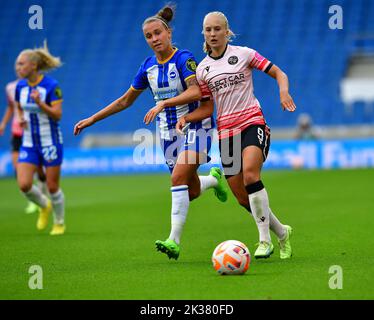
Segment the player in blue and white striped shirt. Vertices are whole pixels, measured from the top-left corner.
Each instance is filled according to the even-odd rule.
[[[65,232],[64,215],[64,195],[59,185],[60,174],[63,154],[62,137],[58,122],[62,115],[62,95],[61,90],[56,80],[41,73],[62,65],[60,59],[51,55],[45,43],[43,48],[23,50],[19,55],[16,62],[17,71],[22,79],[18,83],[16,87],[15,100],[17,104],[21,123],[23,127],[23,137],[18,159],[17,172],[17,178],[20,189],[28,199],[36,204],[41,208],[37,224],[38,231],[47,228],[49,215],[54,210],[54,224],[50,235],[60,235]],[[44,166],[46,170],[47,186],[51,197],[50,201],[33,183],[33,176],[39,166]]]
[[[170,235],[166,241],[156,241],[156,247],[171,258],[177,259],[180,251],[179,244],[182,231],[186,219],[190,201],[196,198],[204,191],[209,188],[214,188],[216,196],[222,201],[226,201],[227,193],[222,183],[222,174],[219,168],[212,168],[209,176],[199,176],[197,172],[199,165],[210,160],[208,154],[210,150],[214,125],[213,117],[208,118],[193,124],[186,130],[185,136],[177,134],[175,126],[180,117],[195,110],[198,106],[197,102],[187,103],[184,97],[184,93],[193,94],[197,101],[201,98],[200,90],[195,78],[196,61],[192,53],[186,50],[180,50],[172,46],[170,22],[173,16],[173,8],[166,6],[156,15],[145,20],[143,24],[143,32],[146,40],[155,55],[146,59],[141,66],[129,90],[121,97],[92,116],[77,123],[73,133],[78,134],[85,128],[113,114],[128,108],[146,88],[150,88],[157,106],[153,109],[157,110],[158,106],[166,107],[161,112],[149,112],[144,120],[146,124],[150,123],[158,113],[157,120],[163,151],[171,173],[172,191],[172,207],[171,212],[172,226]],[[171,104],[166,106],[162,102],[167,99]]]
[[[159,61],[156,56],[149,57],[142,64],[132,84],[131,89],[138,91],[142,91],[148,88],[151,88],[155,102],[158,103],[164,100],[175,97],[183,93],[189,86],[194,85],[195,81],[196,61],[192,53],[186,50],[181,50],[173,48],[170,55],[164,61]],[[198,101],[193,103],[171,106],[162,110],[157,117],[158,125],[162,139],[170,141],[175,133],[175,125],[182,116],[195,110],[198,106]],[[196,130],[203,128],[208,130],[214,128],[214,119],[210,117],[196,123],[192,123],[189,129]]]

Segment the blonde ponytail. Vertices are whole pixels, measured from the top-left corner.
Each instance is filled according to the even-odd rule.
[[[37,67],[37,71],[48,71],[52,69],[60,67],[62,63],[60,58],[54,56],[49,52],[46,39],[45,41],[44,39],[43,47],[32,49],[27,49],[22,51],[21,54],[25,54],[28,56],[29,60],[36,63]]]

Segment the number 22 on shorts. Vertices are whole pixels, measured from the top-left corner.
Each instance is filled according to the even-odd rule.
[[[57,150],[56,146],[52,145],[53,146],[50,146],[42,148],[43,158],[47,161],[52,161],[57,159]]]

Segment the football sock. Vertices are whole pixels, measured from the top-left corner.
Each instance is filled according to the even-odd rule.
[[[248,194],[250,206],[252,211],[252,215],[256,222],[259,231],[260,241],[271,242],[270,232],[269,227],[269,218],[270,212],[268,196],[266,190],[260,179],[260,181],[246,186],[246,189]]]
[[[48,199],[41,191],[37,186],[33,185],[32,185],[31,189],[27,192],[23,193],[29,201],[31,201],[38,205],[39,207],[43,208],[47,207]]]
[[[276,235],[280,240],[283,240],[285,238],[286,234],[286,229],[283,224],[279,221],[270,208],[269,209],[269,222],[270,228]]]
[[[181,236],[186,219],[188,211],[190,200],[189,201],[188,185],[181,185],[177,186],[171,187],[172,197],[171,221],[171,232],[168,238],[174,240],[179,245]]]
[[[269,226],[270,230],[274,232],[279,239],[282,240],[285,238],[286,234],[286,229],[283,224],[279,221],[272,211],[270,207],[269,210]],[[252,214],[250,206],[246,208],[250,214]]]
[[[46,181],[42,181],[38,179],[37,181],[37,185],[41,191],[44,195],[48,195],[48,190],[47,186]]]
[[[51,199],[54,212],[54,223],[57,224],[64,224],[65,208],[65,201],[64,194],[60,188],[56,193],[51,194]]]
[[[218,185],[218,182],[216,178],[210,175],[206,176],[199,176],[200,182],[201,194],[205,191],[210,188],[212,188]]]

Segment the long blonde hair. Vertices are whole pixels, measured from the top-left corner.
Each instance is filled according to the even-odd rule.
[[[27,55],[30,61],[35,62],[37,66],[37,71],[47,71],[62,66],[61,58],[53,56],[49,51],[46,40],[44,40],[43,45],[43,47],[41,47],[33,49],[26,49],[21,52],[20,55],[23,54]]]
[[[228,20],[224,13],[223,13],[219,11],[212,11],[214,12],[209,12],[209,13],[205,15],[203,23],[203,29],[202,34],[204,34],[204,25],[206,20],[208,16],[213,15],[215,15],[222,19],[226,28],[228,31],[227,39],[230,43],[235,36],[235,34],[230,28]],[[210,47],[204,39],[203,47],[203,51],[206,53],[212,52]]]

